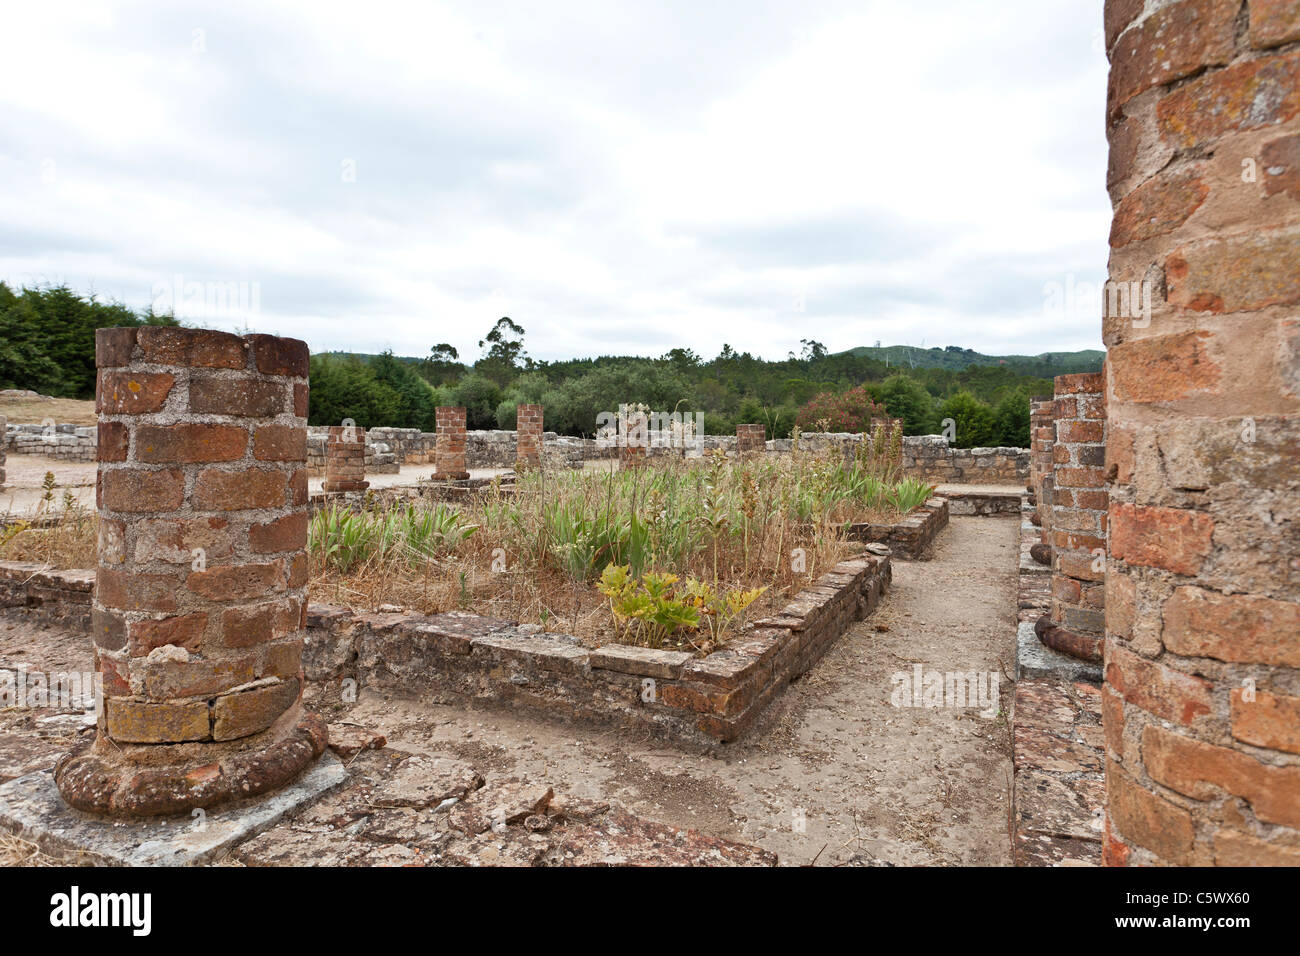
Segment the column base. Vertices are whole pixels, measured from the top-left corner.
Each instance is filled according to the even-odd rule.
[[[182,813],[268,793],[292,782],[325,751],[328,739],[326,724],[318,715],[295,708],[268,730],[252,738],[227,744],[132,745],[115,743],[99,733],[75,746],[57,762],[53,775],[62,798],[73,808],[91,813],[119,816],[153,816]]]
[[[440,481],[468,480],[470,476],[466,470],[465,472],[436,472],[432,475],[431,480]]]
[[[1043,645],[1068,656],[1090,663],[1103,663],[1104,638],[1100,636],[1081,634],[1060,627],[1052,622],[1049,615],[1043,615],[1034,625],[1035,633]]]
[[[347,480],[333,480],[327,479],[323,482],[322,489],[325,493],[344,492],[354,492],[366,490],[369,486],[369,481]]]

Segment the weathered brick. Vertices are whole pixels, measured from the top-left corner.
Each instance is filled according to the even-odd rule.
[[[1104,36],[1106,49],[1110,50],[1119,36],[1136,18],[1143,10],[1146,0],[1109,0],[1104,5]]]
[[[1152,779],[1180,793],[1197,800],[1211,800],[1220,790],[1246,800],[1260,821],[1300,827],[1300,766],[1279,767],[1267,765],[1240,751],[1214,745],[1170,731],[1153,724],[1143,729],[1142,748],[1144,765]]]
[[[1245,236],[1219,239],[1178,250],[1166,260],[1167,300],[1177,308],[1196,312],[1227,313],[1258,310],[1275,305],[1290,305],[1300,302],[1300,270],[1295,269],[1300,240],[1296,235],[1253,234]]]
[[[1140,404],[1167,403],[1198,393],[1216,389],[1221,381],[1222,370],[1210,356],[1207,347],[1212,334],[1204,330],[1196,330],[1159,337],[1147,338],[1113,345],[1108,352],[1107,361],[1112,369],[1114,396],[1122,401]]]
[[[174,376],[169,373],[137,372],[110,369],[97,372],[96,409],[99,414],[106,415],[154,413],[163,408],[175,382]]]
[[[92,613],[92,638],[96,647],[105,650],[120,650],[126,646],[126,623],[122,614],[107,609],[93,608]]]
[[[119,462],[126,461],[128,454],[130,433],[127,425],[120,422],[104,421],[97,424],[97,460],[103,462]]]
[[[296,606],[291,607],[279,601],[233,608],[223,612],[221,622],[221,646],[235,648],[244,648],[264,644],[297,630]]]
[[[143,657],[156,648],[171,645],[193,650],[199,648],[208,619],[208,614],[199,612],[153,620],[136,620],[129,623],[129,653],[131,657]]]
[[[105,368],[126,366],[130,363],[136,342],[136,327],[116,327],[97,329],[95,333],[95,355],[96,367],[101,369]]]
[[[265,461],[305,461],[307,457],[307,432],[305,427],[277,425],[263,425],[254,431],[253,457]]]
[[[180,582],[175,574],[141,573],[100,567],[96,574],[95,598],[106,607],[122,610],[131,610],[170,613],[175,611],[177,607],[175,592]]]
[[[1226,64],[1232,59],[1235,41],[1234,22],[1239,5],[1235,0],[1176,0],[1150,14],[1142,23],[1131,28],[1119,37],[1112,54],[1108,96],[1109,112],[1113,117],[1133,97],[1151,88],[1167,84],[1197,72],[1206,66]]]
[[[287,410],[285,385],[279,381],[270,381],[254,378],[198,378],[191,381],[189,390],[190,400],[190,410],[194,413],[266,418],[278,415]]]
[[[136,457],[138,461],[151,464],[186,463],[232,461],[243,457],[247,449],[248,435],[246,428],[234,425],[191,423],[168,425],[138,425],[136,435]]]
[[[212,469],[205,470],[197,477],[193,497],[195,507],[201,510],[224,511],[283,507],[286,502],[286,475],[282,470],[247,468],[235,471]]]
[[[257,370],[263,374],[307,378],[309,365],[309,350],[307,344],[300,340],[269,335],[257,335],[248,336]]]
[[[1249,0],[1249,35],[1251,46],[1257,49],[1269,48],[1300,40],[1300,0]]]
[[[214,740],[232,740],[252,735],[266,729],[298,699],[298,680],[291,679],[278,683],[224,695],[217,697],[212,709],[213,720],[212,731]]]
[[[262,524],[254,524],[250,529],[250,547],[254,553],[271,553],[302,549],[306,547],[308,524],[308,515],[306,511],[297,511],[270,522]]]
[[[1272,867],[1300,867],[1300,846],[1287,846],[1266,842],[1250,835],[1230,830],[1223,830],[1216,834],[1214,840],[1214,862],[1216,866],[1225,867],[1263,866]]]
[[[1259,166],[1262,171],[1265,196],[1283,195],[1300,200],[1300,133],[1279,138],[1266,143],[1262,148]]]
[[[1156,177],[1131,192],[1121,201],[1113,217],[1109,244],[1114,248],[1120,248],[1133,242],[1142,241],[1173,232],[1184,223],[1202,205],[1209,194],[1209,187],[1201,177],[1199,169],[1184,169]]]
[[[1197,574],[1211,548],[1215,520],[1208,515],[1187,510],[1116,503],[1111,506],[1109,522],[1110,556],[1133,564],[1162,569],[1185,575]]]
[[[1108,751],[1113,759],[1124,760],[1124,699],[1108,685],[1103,685],[1102,697],[1103,726]]]
[[[211,601],[251,600],[264,596],[274,588],[283,590],[285,568],[282,560],[270,563],[234,565],[213,568],[200,572],[190,572],[186,583],[187,588],[196,594]]]
[[[299,418],[307,418],[309,413],[309,385],[301,383],[295,383],[293,387],[294,413]]]
[[[244,342],[239,336],[221,331],[168,327],[143,327],[137,330],[137,339],[143,360],[151,363],[189,367],[244,368],[247,362]]]
[[[1166,647],[1178,654],[1196,657],[1207,657],[1230,662],[1256,663],[1300,668],[1300,605],[1255,596],[1223,594],[1198,587],[1184,586],[1176,590],[1163,609],[1163,639]]]
[[[106,726],[108,734],[113,740],[125,743],[175,743],[210,739],[208,705],[203,701],[154,703],[114,698],[106,702]]]
[[[1192,862],[1195,831],[1190,812],[1167,800],[1150,793],[1111,761],[1107,766],[1106,778],[1107,810],[1112,821],[1127,842],[1149,849],[1170,863],[1186,865]]]
[[[1159,663],[1147,660],[1108,641],[1106,649],[1106,683],[1127,701],[1163,719],[1190,726],[1197,717],[1210,713],[1212,686],[1209,681],[1174,670]]]
[[[1300,52],[1248,61],[1221,70],[1210,72],[1164,97],[1156,107],[1162,137],[1174,148],[1208,148],[1227,133],[1275,126],[1288,121],[1300,112]]]
[[[1232,735],[1237,739],[1256,746],[1300,754],[1300,697],[1277,694],[1255,689],[1249,696],[1244,689],[1239,688],[1232,691],[1230,705]]]

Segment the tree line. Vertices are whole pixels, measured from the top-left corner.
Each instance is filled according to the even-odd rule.
[[[349,419],[364,427],[410,427],[433,431],[437,405],[464,405],[469,429],[513,428],[518,403],[544,404],[546,429],[568,435],[592,435],[599,412],[617,410],[622,403],[642,403],[657,411],[702,412],[708,434],[730,434],[738,423],[763,423],[770,437],[788,437],[794,429],[860,431],[881,415],[901,419],[908,435],[950,432],[959,446],[1029,445],[1029,396],[1052,393],[1052,364],[1037,356],[1031,372],[1014,364],[971,364],[966,367],[900,367],[859,350],[832,354],[818,341],[806,339],[784,359],[765,360],[727,345],[711,359],[681,347],[657,357],[609,356],[538,362],[526,353],[524,327],[507,317],[492,325],[479,343],[480,355],[463,358],[453,346],[441,342],[422,357],[321,352],[311,357],[310,424],[327,425]],[[58,397],[91,398],[94,393],[94,328],[124,325],[177,325],[175,318],[82,297],[64,286],[15,290],[0,282],[0,388],[27,388]]]

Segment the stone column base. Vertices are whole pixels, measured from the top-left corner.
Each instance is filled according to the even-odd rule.
[[[366,490],[370,483],[367,481],[345,480],[337,480],[327,479],[323,482],[322,489],[326,493],[341,492],[353,492]]]
[[[435,472],[432,476],[432,480],[441,481],[468,480],[470,476],[466,470],[465,472]]]
[[[56,765],[54,775],[60,794],[69,805],[85,812],[123,816],[152,816],[181,813],[265,794],[289,784],[324,752],[329,739],[325,723],[319,716],[294,707],[264,733],[227,744],[197,743],[166,746],[119,744],[98,735],[75,745]]]

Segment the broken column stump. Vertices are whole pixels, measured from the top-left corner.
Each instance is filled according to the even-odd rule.
[[[353,425],[329,427],[326,446],[325,477],[322,488],[326,493],[363,491],[370,486],[364,479],[365,466],[366,430]]]
[[[438,406],[436,410],[435,467],[433,480],[465,480],[470,477],[466,467],[466,447],[467,443],[466,428],[467,415],[465,407]]]
[[[96,333],[99,543],[92,625],[97,670],[103,681],[103,704],[96,733],[61,758],[54,773],[63,800],[81,811],[128,816],[176,813],[267,793],[295,780],[325,749],[327,730],[320,718],[301,709],[301,658],[308,572],[306,440],[308,348],[301,340],[178,328],[103,328]]]

